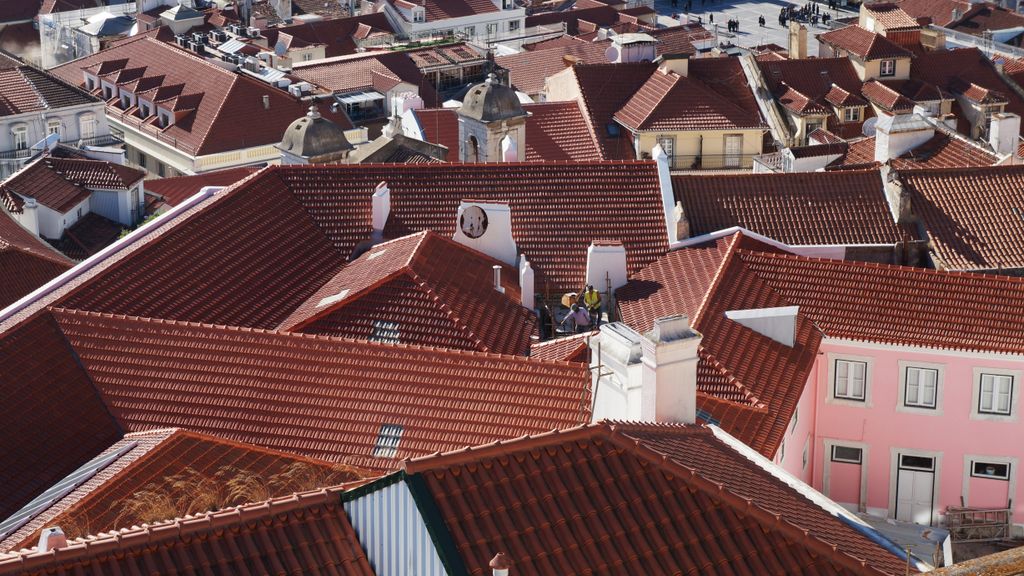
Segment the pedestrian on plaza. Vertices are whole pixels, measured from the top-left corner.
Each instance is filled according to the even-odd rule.
[[[714,20],[713,13],[710,13],[709,16],[709,23],[713,24],[714,22]]]
[[[760,28],[761,27],[765,27],[765,19],[762,14],[758,20]]]

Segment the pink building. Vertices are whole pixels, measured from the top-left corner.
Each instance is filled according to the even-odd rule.
[[[1018,462],[1024,451],[1024,421],[1020,416],[1020,383],[1024,367],[1024,279],[800,257],[738,233],[676,250],[638,274],[616,294],[623,323],[602,329],[600,363],[607,368],[595,387],[595,417],[642,417],[646,382],[629,376],[631,363],[648,366],[652,360],[622,353],[633,339],[640,344],[656,318],[685,314],[701,339],[693,355],[693,371],[672,373],[673,394],[685,389],[694,395],[696,418],[719,425],[848,509],[921,524],[942,525],[947,507],[1013,508],[1019,523],[1024,517],[1018,478]],[[670,414],[667,419],[685,419],[686,414]]]

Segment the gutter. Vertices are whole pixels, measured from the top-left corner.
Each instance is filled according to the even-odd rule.
[[[162,214],[73,267],[0,311],[0,325],[53,292],[81,277],[107,259],[127,248],[144,241],[154,233],[170,224],[180,215],[223,190],[224,186],[207,186],[177,206]]]

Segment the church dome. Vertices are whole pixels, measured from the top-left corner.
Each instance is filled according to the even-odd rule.
[[[490,74],[485,82],[471,87],[467,93],[459,110],[459,115],[485,122],[490,122],[526,116],[518,97],[513,89],[496,81],[494,74]]]
[[[278,148],[293,155],[308,158],[312,158],[335,155],[352,150],[353,146],[348,142],[343,129],[329,120],[322,117],[315,106],[310,106],[308,114],[293,122],[287,129]]]

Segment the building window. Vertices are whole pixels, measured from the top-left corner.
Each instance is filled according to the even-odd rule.
[[[984,414],[1010,415],[1011,411],[1011,406],[1013,383],[1013,375],[981,373],[978,412]]]
[[[139,117],[144,119],[150,116],[151,112],[150,106],[145,103],[140,101],[139,104]]]
[[[887,60],[882,60],[880,63],[880,76],[885,77],[894,76],[896,71],[896,61],[892,59]]]
[[[162,177],[166,177],[166,168],[164,164],[164,163],[158,161],[157,164],[157,171],[159,176]]]
[[[372,455],[378,458],[394,458],[397,454],[398,445],[405,427],[395,424],[385,424],[381,425],[377,440]]]
[[[488,36],[494,35],[498,33],[498,23],[491,23],[486,25],[486,32]]]
[[[47,120],[47,135],[57,134],[60,135],[61,133],[61,122],[58,118],[57,120]]]
[[[28,148],[28,143],[27,128],[24,126],[19,126],[12,128],[12,134],[13,148],[16,150],[24,150]]]
[[[861,401],[865,401],[867,362],[843,360],[836,360],[835,367],[834,398]]]
[[[674,146],[675,138],[671,136],[660,136],[657,140],[658,145],[660,145],[665,154],[668,156],[670,166],[674,166]]]
[[[467,26],[465,29],[465,34],[469,37],[474,37],[476,33],[475,28],[475,26]]]
[[[785,456],[785,442],[784,442],[780,445],[779,454],[779,460],[778,458],[779,463],[783,463]]]
[[[862,464],[863,450],[860,448],[846,446],[834,445],[832,447],[831,461],[836,462],[858,464]]]
[[[971,466],[971,476],[975,477],[1005,480],[1009,480],[1010,466],[1008,463],[1000,463],[988,462],[972,461]]]
[[[936,405],[938,381],[938,369],[914,367],[907,367],[905,375],[905,386],[904,405],[910,407],[928,408],[935,409]]]
[[[790,434],[794,433],[796,429],[798,423],[799,415],[798,407],[794,412],[790,424]]]
[[[806,470],[809,459],[809,446],[810,438],[809,436],[805,439],[805,443],[803,448],[802,457],[802,470]]]
[[[303,61],[308,61],[312,60],[313,55],[314,54],[306,52],[308,53],[303,53]]]
[[[843,110],[844,117],[844,121],[849,122],[855,122],[860,120],[860,109],[855,107],[848,107]]]
[[[514,32],[519,30],[519,25],[520,25],[519,21],[510,21],[508,25],[508,31],[510,32]]]
[[[80,115],[79,120],[79,137],[82,139],[89,139],[95,137],[96,129],[96,118],[94,114],[90,113]]]
[[[79,220],[82,218],[83,214],[83,208],[81,207],[80,206],[77,210],[77,219]]]
[[[140,151],[138,154],[138,165],[143,168],[146,168],[147,166],[148,159],[146,155]]]

